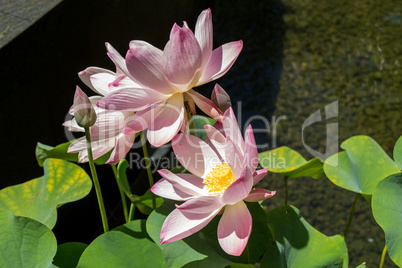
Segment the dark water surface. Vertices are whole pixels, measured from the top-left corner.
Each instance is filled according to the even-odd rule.
[[[302,143],[302,126],[308,117],[319,109],[325,119],[325,106],[338,100],[338,117],[311,125],[305,129],[304,138],[308,146],[321,153],[326,153],[326,123],[338,123],[339,141],[332,150],[336,150],[342,141],[354,135],[368,135],[375,139],[390,156],[396,141],[402,133],[402,23],[402,1],[371,1],[367,0],[351,1],[327,1],[295,0],[252,2],[223,0],[216,3],[215,10],[216,39],[227,41],[233,36],[244,40],[244,50],[235,67],[221,83],[230,93],[235,101],[242,101],[243,116],[259,114],[267,118],[285,116],[277,125],[276,136],[272,137],[272,119],[271,132],[257,136],[260,143],[269,142],[269,148],[285,145],[297,150],[308,159],[313,158]],[[290,204],[295,205],[310,224],[326,235],[343,234],[355,194],[337,187],[325,178],[318,180],[303,178],[289,180]],[[370,207],[364,199],[359,198],[354,219],[346,241],[348,247],[351,267],[355,267],[365,261],[369,267],[378,267],[384,244],[384,234],[373,218]],[[277,191],[277,195],[266,203],[270,209],[284,203],[284,183],[281,176],[270,174],[261,186]],[[388,257],[384,267],[397,267]],[[262,126],[261,122],[252,122],[253,126]]]
[[[402,132],[401,104],[402,100],[402,1],[341,0],[337,1],[290,0],[276,1],[183,1],[139,1],[113,0],[91,2],[71,0],[63,2],[24,33],[0,50],[0,77],[3,93],[1,101],[2,141],[1,163],[3,168],[0,189],[42,175],[42,169],[37,166],[34,155],[34,149],[37,141],[52,145],[65,142],[64,131],[61,125],[72,101],[75,85],[80,84],[89,95],[91,91],[83,86],[76,74],[90,65],[113,69],[113,65],[105,54],[104,42],[108,41],[124,55],[131,39],[144,40],[160,48],[167,42],[172,23],[186,20],[193,30],[198,13],[211,6],[214,22],[214,47],[227,42],[243,39],[244,49],[230,72],[217,82],[231,95],[235,110],[241,114],[242,124],[255,115],[266,118],[287,116],[278,123],[275,137],[272,131],[256,134],[258,143],[265,144],[265,149],[285,145],[299,151],[308,159],[313,158],[302,145],[301,128],[308,116],[320,109],[322,114],[326,105],[338,100],[338,117],[312,125],[305,132],[305,141],[312,148],[324,154],[326,147],[326,124],[336,122],[339,126],[339,143],[351,136],[361,134],[371,135],[391,156],[393,146]],[[327,235],[342,234],[347,221],[354,194],[338,188],[325,178],[318,180],[304,178],[289,180],[290,203],[300,209],[302,214],[312,226]],[[366,201],[359,199],[347,242],[350,258],[350,267],[355,267],[365,260],[370,267],[377,267],[384,244],[384,233],[376,224]],[[59,208],[59,221],[54,229],[59,242],[74,241],[90,242],[94,237],[93,226],[101,227],[95,196],[93,192],[84,200]],[[105,199],[110,201],[106,209],[112,213],[111,226],[120,225],[119,194],[115,189],[111,169],[100,169],[101,184],[106,186]],[[284,203],[284,185],[282,177],[271,174],[261,185],[278,193],[267,204],[269,210]],[[209,98],[214,83],[199,88]],[[253,120],[252,124],[255,129],[264,127],[262,120]],[[394,263],[387,258],[385,267],[394,267]]]

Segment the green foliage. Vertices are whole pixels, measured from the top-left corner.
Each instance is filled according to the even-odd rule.
[[[130,187],[128,181],[126,173],[126,171],[129,166],[128,160],[122,159],[119,163],[117,167],[117,180],[119,188],[123,190],[125,194],[129,197],[132,195]]]
[[[85,244],[80,242],[67,242],[69,243],[65,243],[58,246],[56,255],[54,258],[53,264],[54,264],[59,267],[66,268],[73,268],[77,267],[78,262],[83,252],[87,247],[88,245]]]
[[[367,136],[355,136],[348,139],[341,144],[341,148],[345,150],[328,158],[324,164],[324,171],[328,178],[336,185],[345,189],[366,195],[372,195],[375,188],[378,183],[389,175],[399,172],[399,168],[374,140]]]
[[[84,170],[77,165],[60,159],[47,159],[44,163],[44,176],[26,182],[21,184],[12,186],[5,188],[0,191],[0,209],[8,210],[17,216],[22,216],[31,218],[44,224],[52,230],[56,222],[57,214],[56,208],[66,203],[78,200],[86,196],[90,191],[92,187],[92,182]]]
[[[332,267],[342,267],[344,262],[344,252],[345,244],[338,238],[330,238],[316,230],[304,220],[298,209],[292,206],[284,206],[275,209],[267,213],[268,223],[272,228],[275,235],[276,243],[268,249],[261,261],[261,267],[273,267],[277,268],[284,267],[309,267],[313,268]]]
[[[144,195],[140,196],[131,193],[131,189],[128,182],[126,171],[129,166],[128,162],[124,159],[120,161],[117,170],[117,179],[119,187],[123,190],[126,195],[135,205],[139,211],[145,215],[149,215],[153,211],[152,204],[152,197],[153,193],[149,189]],[[163,202],[163,198],[159,197],[156,197],[156,208],[160,207]]]
[[[385,232],[385,238],[389,256],[398,266],[402,266],[402,192],[402,173],[398,173],[390,176],[380,182],[377,186],[372,197],[372,207],[373,215],[376,221]]]
[[[393,153],[394,159],[399,168],[402,170],[402,136],[401,136],[396,143],[394,149]]]
[[[136,220],[125,224],[96,238],[84,251],[80,259],[77,267],[112,267],[146,267],[153,268],[166,266],[162,253],[158,246],[151,240],[146,231],[144,220]]]
[[[216,122],[216,120],[212,119],[213,118],[197,115],[193,115],[191,120],[192,120],[194,128],[194,132],[195,136],[203,140],[205,140],[206,136],[206,131],[204,130],[204,126],[207,125],[214,125]],[[190,134],[190,128],[187,133]]]
[[[323,176],[323,165],[320,159],[314,158],[309,161],[305,159],[297,152],[285,146],[268,151],[259,154],[259,161],[261,166],[268,169],[271,172],[284,174],[283,175],[288,178],[307,177],[312,177],[318,179]]]
[[[52,259],[56,252],[57,246],[56,238],[49,228],[42,224],[30,218],[15,216],[9,211],[0,209],[0,267],[35,267],[39,268],[54,267],[52,264]]]
[[[153,210],[152,205],[152,196],[153,194],[149,188],[146,193],[144,195],[140,196],[135,196],[133,197],[133,201],[138,210],[145,215],[149,215]],[[164,202],[163,198],[156,196],[155,201],[156,199],[156,208],[160,207],[163,203]]]
[[[72,142],[73,141],[69,141],[69,142],[64,143],[54,147],[47,145],[43,144],[39,142],[37,144],[35,152],[37,161],[39,165],[39,166],[43,167],[43,164],[45,160],[49,158],[53,158],[62,159],[67,161],[76,162],[78,161],[78,153],[67,153],[68,148]]]
[[[175,167],[170,170],[171,172],[176,174],[185,173],[191,173],[183,167],[184,166],[179,165]]]

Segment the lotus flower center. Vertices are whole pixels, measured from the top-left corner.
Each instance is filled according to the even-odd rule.
[[[226,190],[236,179],[233,174],[232,171],[231,167],[229,166],[225,163],[215,166],[214,168],[205,178],[202,182],[206,185],[204,187],[208,192],[210,196],[222,196],[223,194]]]

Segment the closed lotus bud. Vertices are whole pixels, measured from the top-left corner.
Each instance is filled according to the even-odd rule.
[[[220,86],[217,84],[216,84],[212,93],[211,98],[211,99],[221,111],[223,113],[229,108],[232,106],[230,97],[229,96],[225,90]]]
[[[77,85],[76,90],[74,97],[74,102],[73,106],[74,114],[75,119],[78,125],[85,128],[86,127],[90,127],[95,124],[97,118],[95,110],[91,102],[86,94],[85,94]]]

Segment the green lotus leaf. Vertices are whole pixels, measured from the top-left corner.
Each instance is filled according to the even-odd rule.
[[[55,226],[57,215],[56,208],[66,203],[76,201],[86,196],[90,191],[92,187],[91,180],[84,170],[77,165],[60,159],[46,159],[44,163],[44,176],[31,180],[21,184],[12,186],[5,188],[0,191],[0,209],[11,211],[14,215],[28,217],[40,222],[44,224],[51,229]]]
[[[145,267],[154,268],[166,266],[162,253],[158,246],[151,240],[146,231],[145,220],[135,220],[121,226],[98,237],[85,249],[80,259],[77,267],[112,267]]]
[[[73,268],[77,267],[78,262],[84,250],[89,246],[85,244],[80,242],[67,242],[69,243],[65,243],[58,246],[56,255],[54,258],[53,264],[54,264],[60,267],[67,268]]]
[[[268,212],[267,215],[268,223],[271,227],[275,236],[276,242],[273,246],[268,249],[261,261],[261,268],[268,267],[282,268],[293,267],[309,267],[313,268],[332,267],[342,267],[344,262],[343,250],[338,245],[342,244],[338,238],[330,238],[321,233],[308,224],[300,214],[299,210],[292,206],[283,206]],[[347,246],[341,246],[342,248]]]
[[[372,195],[375,188],[378,183],[389,175],[397,173],[400,171],[398,167],[395,163],[372,138],[365,136],[355,136],[348,139],[341,144],[341,148],[345,150],[328,158],[324,164],[324,171],[328,178],[336,185],[345,189],[366,195]]]
[[[55,236],[49,228],[41,223],[29,218],[12,215],[14,214],[9,211],[0,209],[0,267],[54,267],[52,261],[57,249],[57,242]]]
[[[259,161],[261,166],[267,168],[271,172],[284,174],[283,175],[288,178],[307,177],[312,177],[318,179],[323,176],[323,165],[320,159],[314,158],[308,161],[304,158],[296,151],[293,150],[285,146],[280,147],[269,151],[263,152],[259,154]]]
[[[372,210],[374,218],[379,225],[384,230],[386,243],[388,249],[388,253],[390,257],[398,266],[402,267],[402,192],[402,173],[398,173],[390,176],[378,183],[372,197]]]
[[[343,237],[340,235],[335,235],[328,237],[334,242],[335,242],[338,247],[341,251],[343,256],[343,264],[342,268],[348,268],[349,262],[348,251],[346,243],[344,237]]]
[[[216,122],[216,120],[212,119],[213,118],[197,115],[193,115],[191,119],[189,119],[193,122],[194,132],[195,136],[203,140],[205,140],[206,136],[206,131],[204,130],[204,126],[207,125],[214,125]],[[189,135],[190,133],[190,127],[187,132]]]
[[[402,170],[402,136],[401,136],[396,143],[394,149],[393,153],[394,159],[399,168]]]

